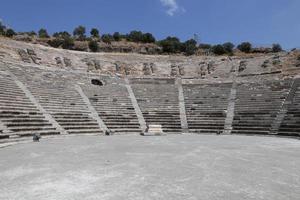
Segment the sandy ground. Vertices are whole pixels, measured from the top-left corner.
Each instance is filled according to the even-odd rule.
[[[295,139],[289,139],[266,137],[232,136],[179,135],[160,137],[123,136],[102,137],[98,136],[80,136],[63,138],[45,139],[38,143],[30,143],[15,145],[0,149],[0,200],[7,200],[86,200],[122,200],[126,199],[151,200],[242,200],[247,199],[260,200],[300,200],[300,141]]]

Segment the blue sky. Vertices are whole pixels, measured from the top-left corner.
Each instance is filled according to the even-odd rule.
[[[0,7],[0,18],[7,24],[18,31],[24,31],[37,30],[42,27],[46,28],[50,33],[65,30],[72,32],[75,26],[80,25],[85,25],[89,30],[92,26],[99,28],[101,33],[112,33],[116,31],[126,33],[134,29],[153,33],[158,40],[170,35],[179,37],[182,41],[193,37],[194,34],[198,34],[201,42],[215,44],[230,41],[237,44],[243,41],[249,41],[257,45],[268,45],[274,43],[280,43],[285,48],[300,47],[300,0],[11,0],[7,1],[1,0]]]

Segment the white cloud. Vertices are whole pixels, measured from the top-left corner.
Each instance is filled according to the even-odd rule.
[[[167,8],[166,13],[170,16],[174,16],[175,13],[179,11],[183,11],[184,13],[184,9],[180,7],[176,1],[177,0],[160,0],[160,1],[164,7],[165,6]]]

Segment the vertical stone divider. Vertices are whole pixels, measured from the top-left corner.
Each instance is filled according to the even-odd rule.
[[[68,134],[68,132],[62,127],[59,124],[52,116],[49,112],[46,111],[38,101],[32,94],[26,86],[20,81],[18,79],[14,74],[8,71],[8,73],[12,78],[15,82],[18,87],[24,92],[26,97],[32,102],[43,115],[45,118],[47,120],[52,124],[54,128],[62,134]]]
[[[287,112],[288,112],[288,108],[292,103],[293,105],[293,100],[295,96],[297,88],[296,79],[293,79],[288,93],[286,97],[282,103],[281,107],[279,111],[276,116],[276,117],[273,121],[272,126],[271,124],[270,134],[274,135],[278,134],[279,129],[285,117]]]
[[[228,104],[226,116],[224,126],[224,130],[223,134],[231,134],[232,128],[233,118],[234,120],[235,103],[237,90],[236,88],[237,84],[235,80],[233,80],[232,87],[230,93],[230,95],[228,100]]]
[[[87,105],[88,109],[91,114],[90,116],[98,123],[98,125],[105,135],[106,130],[107,132],[108,130],[108,129],[106,125],[99,115],[98,113],[91,103],[89,99],[85,94],[82,89],[79,85],[75,85],[75,88],[76,90],[80,95],[86,105]]]
[[[226,116],[224,124],[224,129],[223,134],[231,134],[232,130],[232,124],[234,119],[235,105],[236,98],[237,92],[237,83],[236,79],[238,75],[239,71],[238,68],[239,67],[234,65],[231,59],[228,60],[232,63],[232,66],[233,80],[231,89],[229,98],[228,99],[228,103]]]
[[[132,89],[128,79],[126,77],[125,79],[126,87],[130,98],[136,114],[140,125],[140,127],[144,133],[146,129],[146,122],[144,118],[141,110],[139,106],[134,93]]]
[[[187,119],[185,105],[184,92],[183,94],[182,80],[183,79],[180,78],[176,79],[176,83],[178,90],[179,109],[180,113],[181,126],[183,133],[187,133],[189,132]]]

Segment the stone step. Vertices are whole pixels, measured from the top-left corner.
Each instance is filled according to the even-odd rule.
[[[29,131],[24,131],[16,133],[16,135],[23,137],[26,137],[33,136],[33,134],[40,134],[42,136],[55,135],[59,135],[60,133],[59,131],[53,130],[37,130],[31,131],[31,130]]]
[[[49,126],[35,127],[37,126],[25,126],[23,127],[19,127],[9,128],[10,131],[18,132],[33,131],[48,130],[57,130],[53,127]]]
[[[68,133],[71,134],[101,134],[102,136],[103,132],[101,129],[81,129],[79,130],[68,130]]]
[[[92,125],[94,126],[88,125],[80,125],[76,126],[64,126],[62,127],[66,130],[73,130],[88,129],[92,130],[95,129],[99,129],[101,128],[97,125]]]
[[[39,119],[31,118],[11,118],[9,119],[5,118],[7,119],[2,119],[2,122],[5,123],[46,123],[49,121],[45,120],[44,119],[44,118]]]
[[[205,134],[209,134],[213,133],[215,134],[220,133],[224,130],[222,129],[190,129],[189,127],[189,132],[192,133]]]
[[[10,128],[11,127],[20,127],[20,126],[24,127],[31,126],[29,127],[44,126],[52,126],[52,124],[47,122],[41,122],[43,123],[39,122],[38,123],[34,122],[20,123],[10,122],[12,123],[5,123],[6,126]]]
[[[294,136],[299,137],[300,135],[300,131],[299,130],[294,132],[292,131],[281,131],[281,129],[278,133],[278,134],[275,135],[286,136]]]
[[[234,129],[230,132],[233,134],[245,134],[256,135],[254,134],[263,135],[268,135],[269,133],[269,131],[267,130],[234,130]]]

